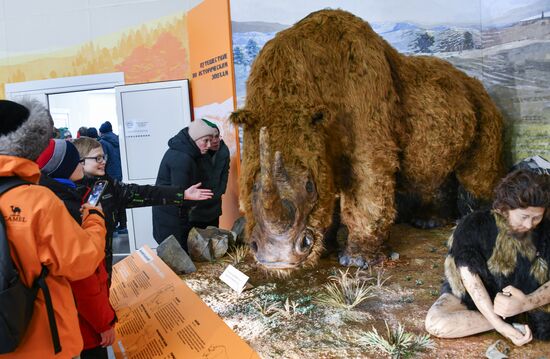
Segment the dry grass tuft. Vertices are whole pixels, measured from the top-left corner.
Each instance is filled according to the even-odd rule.
[[[360,343],[378,352],[389,355],[393,359],[404,359],[414,357],[416,353],[425,350],[434,348],[434,344],[429,335],[417,335],[405,331],[404,327],[399,323],[397,328],[393,330],[389,328],[388,323],[385,321],[387,332],[387,339],[381,336],[374,327],[372,331],[367,332],[365,336],[359,339]]]
[[[261,301],[257,299],[255,299],[252,303],[256,310],[264,317],[271,317],[271,316],[280,314],[281,310],[280,306],[278,302],[274,302],[269,304],[267,300]]]
[[[297,311],[298,306],[299,306],[297,302],[291,300],[287,297],[285,302],[281,308],[276,309],[287,318],[289,318],[299,313]]]
[[[383,266],[377,268],[375,277],[373,277],[375,280],[375,284],[378,289],[382,288],[386,282],[387,281],[392,277],[391,275],[387,276],[386,275],[386,271],[383,267]],[[369,267],[369,275],[373,276],[372,275],[372,267]]]
[[[375,287],[369,283],[373,278],[364,276],[362,271],[358,269],[353,277],[349,272],[349,267],[346,271],[338,270],[340,275],[334,275],[329,277],[330,282],[323,286],[323,290],[318,296],[316,301],[320,304],[350,310],[358,305],[367,299],[376,296],[373,292]]]
[[[230,250],[227,254],[228,257],[223,261],[225,262],[234,265],[236,265],[244,261],[247,256],[249,252],[249,250],[248,246],[244,245],[238,245],[233,247],[232,246],[231,251]]]

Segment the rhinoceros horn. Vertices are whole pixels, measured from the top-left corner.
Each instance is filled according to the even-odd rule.
[[[271,155],[269,147],[269,135],[266,127],[262,127],[260,131],[259,147],[260,151],[260,184],[261,182],[260,198],[263,215],[265,221],[273,230],[278,231],[284,230],[294,222],[294,206],[289,200],[282,200],[281,194],[286,192],[291,191],[290,181],[284,165],[281,153],[278,150],[275,155],[275,160],[273,164],[271,161]]]

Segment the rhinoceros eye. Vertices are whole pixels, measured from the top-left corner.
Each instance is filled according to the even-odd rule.
[[[314,186],[312,181],[310,180],[309,179],[306,183],[306,190],[308,193],[312,193],[314,190]]]
[[[297,244],[297,251],[300,253],[305,253],[309,251],[313,245],[314,241],[314,239],[312,233],[308,230],[306,230]]]

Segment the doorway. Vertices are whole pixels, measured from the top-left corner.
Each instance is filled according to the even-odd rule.
[[[84,127],[88,128],[93,127],[97,129],[106,121],[111,122],[114,130],[118,134],[118,121],[116,107],[116,97],[114,88],[108,88],[104,89],[50,94],[47,95],[48,106],[56,128],[67,128],[70,132],[73,138],[77,138],[77,131],[80,127]]]
[[[116,134],[120,134],[121,128],[118,123],[118,119],[116,107],[116,99],[115,86],[124,85],[124,73],[111,73],[70,77],[5,84],[6,99],[17,100],[24,97],[30,97],[41,101],[50,111],[54,120],[55,127],[67,127],[71,133],[72,137],[76,138],[77,129],[82,126],[99,128],[103,122],[110,121]],[[116,262],[131,253],[128,234],[121,234],[114,235],[113,242],[113,261]]]

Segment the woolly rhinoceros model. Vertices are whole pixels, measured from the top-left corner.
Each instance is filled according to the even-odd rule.
[[[502,118],[479,81],[469,77],[446,62],[433,57],[410,57],[399,54],[358,17],[340,10],[324,10],[311,14],[290,28],[279,33],[264,46],[253,64],[247,84],[246,107],[232,114],[232,122],[243,125],[244,137],[241,183],[241,208],[245,212],[249,242],[257,261],[266,268],[285,272],[316,263],[323,248],[323,237],[331,224],[337,198],[341,209],[341,220],[349,230],[347,246],[340,254],[340,264],[363,267],[381,255],[382,245],[396,216],[396,193],[418,198],[424,208],[434,205],[440,196],[440,188],[453,177],[475,198],[490,198],[493,187],[502,172],[501,153]]]

